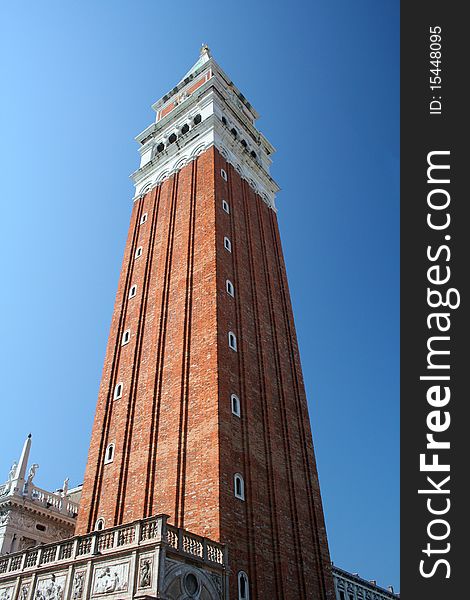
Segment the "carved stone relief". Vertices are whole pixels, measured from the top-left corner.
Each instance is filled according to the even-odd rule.
[[[29,581],[28,583],[23,584],[21,587],[19,596],[19,600],[26,600],[26,599],[28,596],[30,585]]]
[[[36,589],[34,600],[62,600],[64,591],[66,576],[64,575],[57,576],[54,574],[45,579],[39,580]]]
[[[120,591],[127,591],[128,587],[129,571],[129,562],[102,566],[95,569],[94,580],[92,591],[93,595],[98,595],[108,593],[112,593]]]
[[[35,539],[22,536],[19,541],[17,551],[21,551],[32,547],[36,545],[38,543]]]
[[[26,512],[5,511],[5,512],[0,513],[0,524],[8,523],[8,524],[24,530],[37,532],[36,525],[39,524],[47,528],[48,537],[55,539],[63,539],[69,536],[73,531],[73,525],[54,523],[46,519],[31,515]]]
[[[13,592],[13,586],[7,586],[9,587],[4,587],[0,588],[0,600],[11,600]]]
[[[74,576],[72,588],[72,600],[79,600],[82,596],[85,577],[85,571],[77,571]]]
[[[139,565],[139,588],[151,587],[152,581],[152,557],[145,557],[141,559]]]
[[[219,575],[215,573],[211,573],[211,578],[215,588],[216,588],[218,593],[221,599],[223,590],[222,585],[222,577]]]

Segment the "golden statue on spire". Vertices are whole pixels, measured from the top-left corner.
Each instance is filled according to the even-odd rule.
[[[204,43],[203,43],[201,47],[201,51],[200,52],[201,56],[205,54],[206,54],[210,56],[210,49],[208,45]]]

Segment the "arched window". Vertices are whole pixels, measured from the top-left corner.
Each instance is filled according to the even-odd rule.
[[[125,345],[129,343],[130,339],[130,328],[123,333],[122,340],[122,345]]]
[[[129,295],[129,299],[133,298],[136,294],[137,290],[137,285],[133,285],[130,289]]]
[[[202,120],[201,114],[197,114],[194,118],[193,122],[194,122],[195,125],[199,124]]]
[[[104,529],[105,522],[103,518],[101,517],[96,521],[95,528],[96,531],[100,531]]]
[[[252,153],[250,153],[253,158],[255,159],[257,158],[257,154],[253,151],[250,152]]]
[[[227,251],[231,252],[231,242],[229,238],[228,237],[224,237],[224,246]]]
[[[234,128],[232,128],[231,131],[232,135],[236,138],[237,138],[238,134],[236,129]]]
[[[233,332],[229,332],[228,337],[228,339],[229,347],[236,352],[237,350],[237,340],[235,335]]]
[[[249,586],[248,577],[246,573],[241,570],[238,574],[238,600],[249,600]]]
[[[229,295],[233,297],[234,297],[234,287],[231,281],[227,279],[226,282],[226,290]]]
[[[105,453],[105,457],[104,464],[108,464],[112,462],[114,458],[114,451],[115,447],[114,443],[112,443],[107,446]]]
[[[123,386],[122,381],[115,386],[114,395],[114,399],[120,399],[122,396]]]
[[[228,214],[230,213],[230,208],[228,202],[226,200],[222,200],[222,207],[224,211]]]
[[[148,217],[147,213],[144,213],[141,218],[140,222],[141,226],[143,224],[147,221],[147,217]]]
[[[184,134],[188,132],[189,130],[189,126],[188,124],[184,124],[181,130],[181,134]]]
[[[235,497],[241,500],[245,500],[245,495],[244,482],[243,478],[241,474],[238,473],[234,475],[234,491]]]
[[[139,258],[142,255],[143,249],[142,247],[138,247],[135,254],[135,259]]]
[[[174,133],[170,135],[168,139],[168,143],[170,144],[174,143],[177,139],[177,137],[175,133]]]
[[[226,125],[227,125],[227,121],[225,117],[226,116],[222,116],[222,120],[221,118],[223,124]]]
[[[247,144],[246,140],[242,139],[241,141],[241,145],[245,148],[247,148]]]
[[[227,180],[227,174],[225,170],[223,169],[221,169],[221,176],[226,182]]]
[[[232,412],[235,416],[239,417],[241,416],[240,405],[240,401],[239,397],[235,394],[231,394],[231,408]]]

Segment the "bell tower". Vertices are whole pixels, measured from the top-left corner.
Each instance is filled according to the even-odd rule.
[[[279,189],[269,173],[274,148],[256,127],[257,112],[215,61],[205,45],[197,62],[176,86],[153,105],[156,120],[137,137],[141,159],[139,168],[133,175],[136,190],[101,382],[76,531],[80,535],[165,513],[170,524],[227,545],[230,566],[230,597],[242,600],[333,599],[329,553],[297,342],[275,207],[275,195]]]

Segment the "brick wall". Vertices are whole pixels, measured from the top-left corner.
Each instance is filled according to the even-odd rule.
[[[92,530],[99,516],[110,526],[165,512],[175,525],[229,544],[232,597],[237,599],[236,576],[240,569],[249,575],[251,598],[333,598],[327,542],[294,324],[275,213],[262,200],[213,147],[134,204],[100,389],[76,533]],[[245,502],[234,497],[234,473],[241,473],[245,482]],[[233,392],[241,398],[241,418],[232,414],[230,396]],[[116,444],[114,462],[104,465],[104,451],[111,441]],[[238,352],[228,348],[228,331],[237,335]],[[123,381],[123,398],[113,401],[114,386]],[[131,328],[131,343],[121,346],[122,333]],[[235,286],[235,298],[226,293],[226,278]],[[232,241],[232,253],[223,248],[225,235]],[[130,286],[137,284],[137,296],[128,300]],[[222,210],[222,198],[230,204],[230,214]],[[137,247],[143,246],[142,257],[134,259]],[[221,167],[229,174],[227,183],[221,176]],[[142,214],[147,213],[147,221],[140,226]]]

